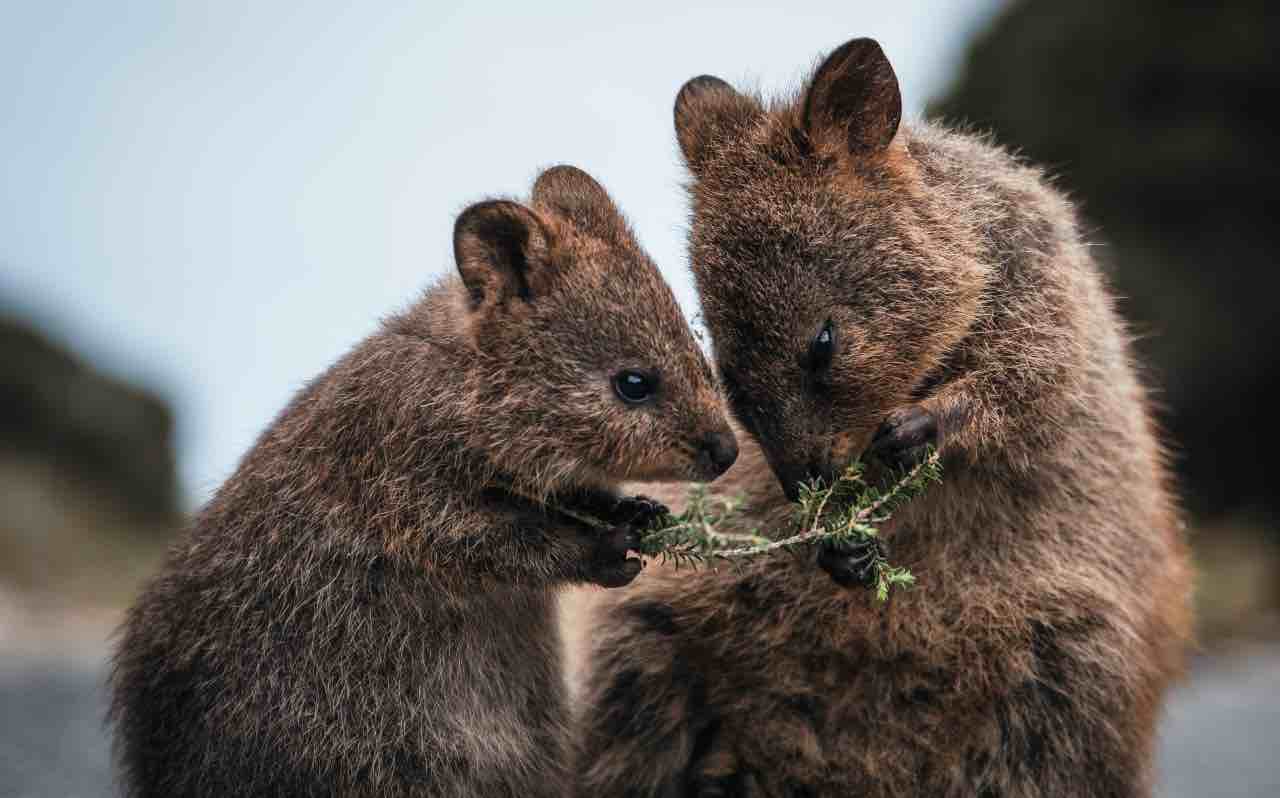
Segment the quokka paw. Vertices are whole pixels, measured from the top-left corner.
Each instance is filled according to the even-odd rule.
[[[869,587],[875,584],[876,576],[876,561],[887,558],[887,546],[878,538],[873,537],[854,542],[826,542],[819,549],[818,564],[838,584],[844,587]]]
[[[641,529],[647,528],[658,518],[669,513],[668,508],[663,504],[642,495],[621,497],[616,504],[611,515],[611,521],[616,524],[629,526]]]
[[[590,581],[607,588],[619,588],[630,584],[641,571],[643,564],[639,557],[629,556],[629,552],[638,551],[641,543],[639,530],[631,526],[617,526],[602,531],[594,548],[589,575]]]
[[[870,456],[884,465],[897,470],[911,468],[924,460],[930,446],[936,446],[939,438],[939,423],[935,414],[919,405],[912,405],[895,411],[884,421],[876,433],[868,450]]]

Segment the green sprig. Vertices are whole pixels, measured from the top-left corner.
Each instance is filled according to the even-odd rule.
[[[853,463],[829,486],[815,480],[801,487],[792,533],[779,538],[763,537],[756,528],[745,534],[720,531],[742,516],[743,500],[712,496],[702,484],[691,489],[685,511],[660,517],[642,537],[640,554],[672,562],[678,567],[703,565],[716,561],[737,561],[824,542],[862,542],[879,536],[878,526],[888,520],[897,509],[942,477],[938,453],[931,449],[920,463],[896,475],[896,479],[883,488],[866,481],[862,462]],[[907,569],[890,564],[876,547],[871,564],[876,599],[884,603],[893,589],[913,586],[915,578]]]

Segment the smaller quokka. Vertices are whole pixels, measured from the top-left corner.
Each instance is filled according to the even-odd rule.
[[[271,426],[197,518],[128,615],[114,661],[112,716],[126,793],[131,796],[561,796],[569,793],[567,711],[553,589],[576,582],[621,587],[638,575],[637,531],[658,508],[644,499],[618,497],[613,487],[627,480],[712,480],[732,464],[738,451],[713,376],[669,289],[602,187],[579,169],[559,165],[537,178],[529,205],[499,199],[472,205],[455,222],[454,249],[459,277],[442,281],[303,390]],[[563,514],[572,508],[614,524],[603,532]]]

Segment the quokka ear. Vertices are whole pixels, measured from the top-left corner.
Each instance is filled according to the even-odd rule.
[[[548,260],[550,236],[546,226],[534,211],[518,203],[505,200],[489,200],[472,205],[460,214],[455,224],[453,240],[456,266],[470,297],[470,305],[473,310],[502,306],[514,300],[530,301],[544,289],[548,279]]]
[[[536,180],[531,193],[531,203],[537,207],[549,209],[566,217],[576,226],[601,233],[612,233],[626,230],[619,211],[604,187],[588,174],[582,170],[570,165],[557,165],[542,172]]]
[[[701,75],[686,82],[678,92],[674,106],[674,122],[678,142],[686,162],[692,170],[697,171],[714,149],[716,140],[734,127],[752,119],[762,111],[759,104],[753,99],[738,92],[724,80],[710,75]]]
[[[851,153],[871,153],[887,148],[897,131],[901,118],[901,96],[896,75],[879,44],[874,39],[858,38],[846,43],[829,55],[818,68],[805,95],[802,119],[810,138],[822,138],[825,132],[837,132],[843,134]]]

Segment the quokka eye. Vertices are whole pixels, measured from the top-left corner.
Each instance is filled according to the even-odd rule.
[[[640,404],[650,401],[656,392],[657,381],[654,376],[642,371],[633,369],[628,369],[618,372],[613,378],[613,385],[616,395],[625,402],[631,404]]]
[[[827,369],[830,365],[834,354],[835,344],[835,332],[831,321],[829,318],[819,332],[811,342],[807,356],[807,365],[810,371],[817,372]]]

